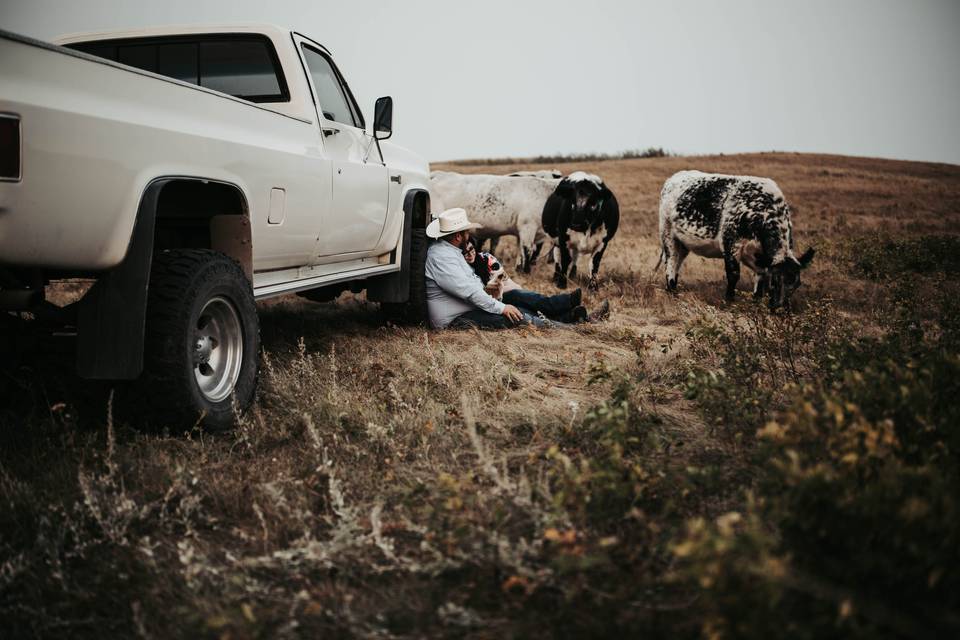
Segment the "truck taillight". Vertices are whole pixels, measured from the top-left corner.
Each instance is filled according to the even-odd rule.
[[[0,180],[7,181],[18,181],[21,177],[21,145],[20,120],[18,116],[0,113]]]

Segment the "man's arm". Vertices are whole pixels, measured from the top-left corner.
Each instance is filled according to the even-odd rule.
[[[497,314],[502,314],[505,306],[501,301],[497,300],[484,291],[482,283],[469,267],[466,262],[462,260],[462,267],[454,261],[446,260],[428,260],[428,274],[441,289],[454,296],[470,303],[481,310]]]

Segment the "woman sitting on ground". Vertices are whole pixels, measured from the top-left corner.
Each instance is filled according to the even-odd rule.
[[[501,262],[492,254],[475,250],[479,243],[471,237],[463,247],[464,258],[484,284],[487,291],[491,296],[509,304],[539,313],[551,320],[568,323],[591,322],[603,319],[609,315],[609,303],[605,300],[594,313],[589,314],[582,304],[582,290],[578,288],[572,292],[548,296],[522,288],[506,274]]]

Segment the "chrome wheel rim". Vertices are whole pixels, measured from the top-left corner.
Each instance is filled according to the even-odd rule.
[[[233,391],[239,376],[243,353],[243,336],[239,316],[231,302],[225,298],[217,296],[206,303],[197,318],[193,333],[192,357],[194,374],[199,390],[209,402],[218,402],[228,397]]]

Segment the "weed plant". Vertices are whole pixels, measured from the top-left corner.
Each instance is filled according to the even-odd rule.
[[[793,637],[856,636],[948,637],[960,632],[960,598],[960,416],[960,361],[955,302],[960,291],[955,281],[943,277],[953,263],[927,262],[896,243],[864,240],[852,266],[871,278],[882,278],[888,287],[889,301],[879,336],[864,336],[841,325],[817,322],[818,310],[788,322],[772,318],[760,321],[761,331],[697,322],[694,327],[716,353],[719,370],[694,368],[687,390],[708,416],[718,412],[720,401],[715,380],[722,380],[726,398],[735,408],[721,414],[724,426],[732,420],[749,443],[761,475],[746,492],[743,512],[732,512],[710,523],[700,518],[689,522],[686,540],[673,547],[687,574],[705,590],[704,604],[711,612],[704,621],[704,633],[741,637],[773,634]],[[777,372],[765,366],[764,353],[787,342],[793,358],[775,358]],[[923,239],[908,244],[913,253],[946,244]],[[770,410],[768,421],[757,429],[764,412],[755,410],[757,400]],[[788,383],[781,389],[770,383],[783,378]]]
[[[373,306],[349,295],[331,306],[284,299],[260,305],[264,350],[258,401],[232,434],[213,437],[185,424],[142,433],[120,414],[125,388],[77,382],[68,355],[22,348],[0,362],[0,634],[5,638],[244,638],[863,637],[953,637],[959,635],[958,392],[960,343],[954,205],[960,197],[960,171],[948,166],[791,154],[613,161],[583,168],[600,172],[622,202],[622,226],[604,257],[600,293],[614,304],[610,321],[565,332],[437,332],[382,324]],[[693,165],[704,170],[774,176],[796,206],[798,244],[825,247],[804,277],[792,314],[771,314],[741,289],[734,303],[724,302],[720,262],[688,258],[679,293],[670,296],[650,269],[657,259],[657,193],[667,175]],[[550,292],[550,269],[515,276],[526,286]],[[29,321],[1,316],[5,329]],[[19,341],[4,330],[0,348]]]

